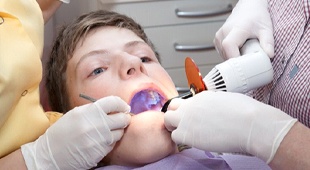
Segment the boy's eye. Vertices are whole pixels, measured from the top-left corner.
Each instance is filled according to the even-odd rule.
[[[151,59],[147,57],[142,57],[141,60],[143,62],[147,62],[151,61]]]
[[[105,71],[103,68],[98,68],[94,70],[93,71],[91,74],[91,76],[94,76],[99,74]]]

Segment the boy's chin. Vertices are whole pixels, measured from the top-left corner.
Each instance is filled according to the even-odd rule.
[[[117,142],[112,152],[108,154],[110,164],[113,164],[127,166],[142,166],[162,159],[165,157],[177,152],[177,148],[175,143],[171,140],[171,134],[164,126],[164,120],[162,112],[154,111],[147,111],[132,117],[130,125],[126,129],[122,138],[119,142]]]
[[[143,138],[144,140],[145,136],[147,136],[151,139],[156,137],[157,135],[162,136],[166,136],[170,141],[171,139],[170,132],[165,128],[164,121],[164,113],[159,111],[146,111],[139,114],[131,116],[131,121],[129,125],[126,129],[125,131],[125,135],[127,136],[131,135],[136,137]]]

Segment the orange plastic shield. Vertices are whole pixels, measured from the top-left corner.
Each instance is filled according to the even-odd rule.
[[[190,57],[187,57],[185,60],[185,70],[188,81],[188,84],[191,89],[194,89],[195,93],[196,94],[202,91],[206,90],[206,87],[204,83],[200,72],[197,66],[194,62]]]

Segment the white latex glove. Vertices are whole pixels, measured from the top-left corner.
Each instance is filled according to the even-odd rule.
[[[246,153],[256,156],[269,163],[273,158],[281,142],[286,134],[297,120],[292,118],[285,113],[275,108],[257,101],[247,96],[237,93],[204,91],[191,98],[184,100],[176,100],[177,102],[172,101],[171,105],[179,104],[179,107],[174,111],[167,111],[165,114],[165,125],[168,130],[172,131],[172,139],[178,144],[183,144],[207,151],[231,153]]]
[[[99,100],[94,103],[89,104],[75,108],[67,113],[54,124],[40,137],[34,142],[21,146],[22,153],[28,169],[42,169],[46,170],[53,169],[53,170],[58,169],[62,170],[71,169],[89,169],[96,166],[98,162],[112,150],[116,141],[120,140],[123,134],[125,128],[130,122],[130,115],[126,113],[130,112],[130,108],[120,97],[110,96]]]
[[[256,38],[258,39],[262,48],[271,59],[274,55],[274,47],[273,28],[270,16],[268,9],[268,4],[267,0],[239,0],[231,14],[221,28],[217,32],[215,36],[214,43],[217,50],[220,54],[222,58],[227,59],[234,57],[240,56],[239,47],[240,49],[247,39],[251,39]]]

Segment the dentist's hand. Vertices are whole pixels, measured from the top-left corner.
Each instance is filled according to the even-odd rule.
[[[172,139],[178,144],[183,144],[207,151],[237,153],[246,153],[251,154],[260,158],[268,163],[272,160],[281,142],[286,134],[297,120],[292,118],[285,113],[275,108],[257,101],[247,96],[237,93],[204,91],[186,100],[176,100],[177,102],[172,101],[171,105],[178,103],[179,107],[173,111],[167,111],[165,114],[165,125],[168,130],[172,131]]]
[[[22,153],[28,169],[61,169],[89,169],[97,165],[97,163],[113,149],[115,142],[121,139],[125,128],[130,122],[131,118],[129,114],[130,108],[120,97],[111,96],[99,100],[94,103],[89,104],[75,108],[67,113],[54,124],[38,139],[32,143],[26,144],[21,147]]]
[[[237,4],[228,18],[224,24],[217,32],[215,36],[214,43],[218,52],[219,52],[222,58],[227,59],[234,57],[240,56],[239,50],[247,39],[251,39],[256,38],[258,39],[262,48],[271,59],[274,55],[274,47],[273,28],[270,16],[268,9],[268,5],[267,0],[239,0]]]

